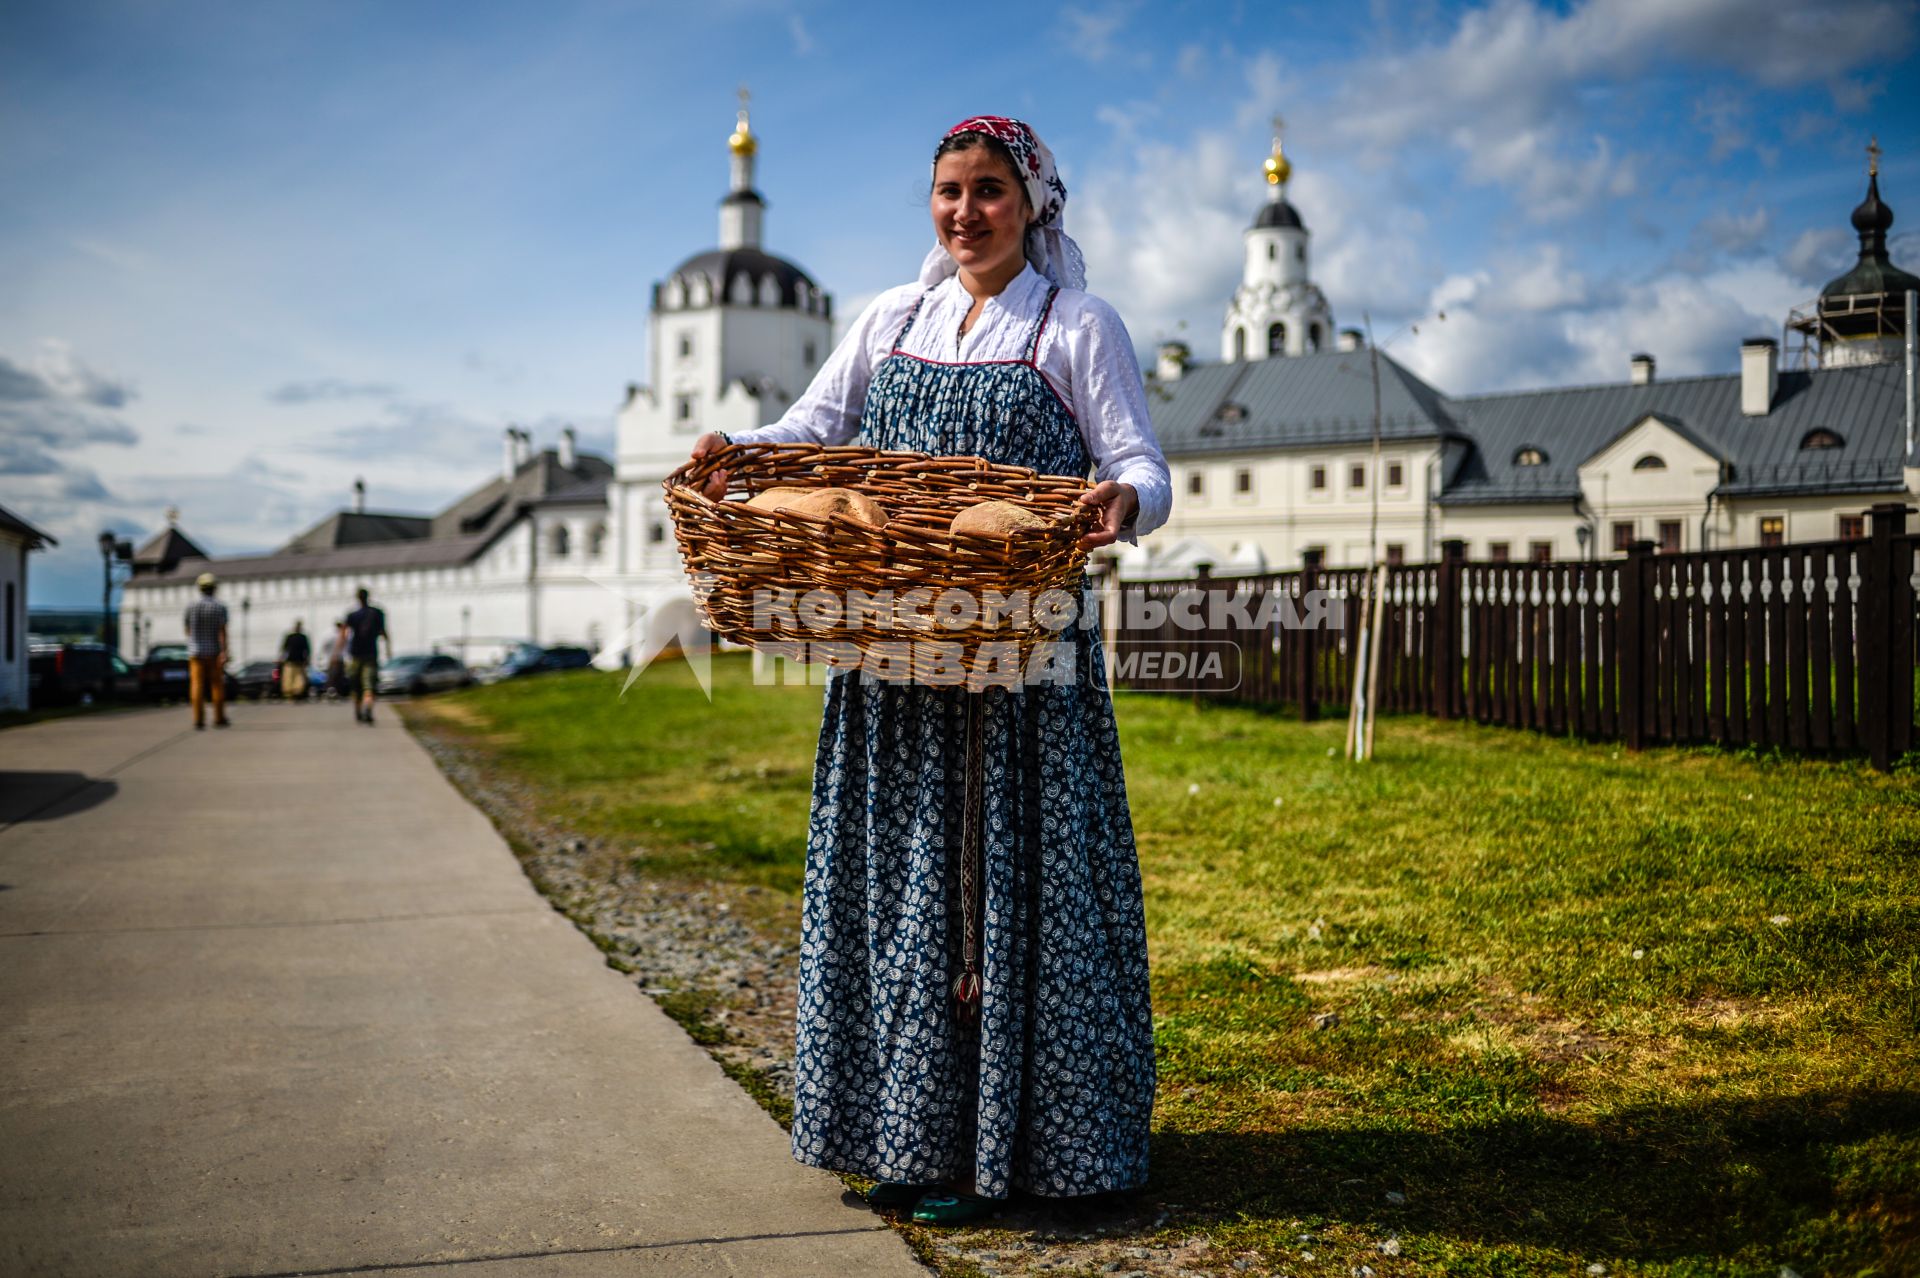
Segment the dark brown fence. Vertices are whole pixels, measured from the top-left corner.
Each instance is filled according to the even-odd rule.
[[[1905,532],[1908,507],[1891,503],[1873,507],[1871,535],[1863,539],[1681,554],[1656,554],[1652,542],[1636,542],[1624,559],[1573,563],[1479,563],[1465,561],[1463,542],[1445,542],[1441,562],[1387,569],[1376,706],[1383,713],[1420,713],[1628,744],[1712,743],[1818,752],[1864,752],[1882,770],[1915,745],[1920,538]],[[1344,710],[1350,697],[1370,574],[1364,569],[1325,570],[1311,552],[1300,571],[1127,585],[1115,621],[1114,677],[1121,686],[1295,708],[1304,719]]]

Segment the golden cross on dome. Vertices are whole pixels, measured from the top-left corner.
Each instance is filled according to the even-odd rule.
[[[1275,150],[1280,150],[1285,126],[1283,117],[1276,113],[1271,119],[1274,141]]]
[[[1878,165],[1882,150],[1878,146],[1877,137],[1870,137],[1870,142],[1867,149],[1869,156],[1869,177],[1877,177]]]
[[[746,85],[741,85],[736,92],[740,103],[739,108],[738,119],[743,130],[747,127],[750,98],[750,93]]]

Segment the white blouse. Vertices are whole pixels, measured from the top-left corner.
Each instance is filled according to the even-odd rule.
[[[974,300],[954,276],[927,290],[917,283],[888,290],[868,306],[801,396],[776,423],[730,436],[735,442],[805,442],[844,445],[858,432],[867,389],[874,369],[891,354],[909,314],[924,293],[926,298],[900,350],[915,357],[953,363],[1024,359],[1033,327],[1045,306],[1049,283],[1029,266],[998,295],[988,299],[975,325],[963,338],[958,329]],[[1111,479],[1134,486],[1140,508],[1121,538],[1131,541],[1165,523],[1171,504],[1171,481],[1167,463],[1154,437],[1140,370],[1125,325],[1109,304],[1081,290],[1061,289],[1043,331],[1034,363],[1076,418],[1098,482]]]

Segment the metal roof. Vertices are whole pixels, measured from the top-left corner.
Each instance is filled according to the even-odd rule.
[[[138,574],[129,588],[190,582],[200,571],[212,569],[224,580],[456,566],[470,561],[514,525],[531,506],[578,502],[597,490],[602,502],[614,468],[602,457],[582,453],[571,470],[561,466],[555,451],[548,448],[521,464],[510,482],[497,474],[430,518],[338,512],[271,553],[194,560],[169,570]],[[383,540],[369,539],[382,531],[395,535]],[[424,524],[432,529],[426,536],[416,532]]]
[[[1748,417],[1741,412],[1741,378],[1737,374],[1461,397],[1447,401],[1460,431],[1472,442],[1472,454],[1440,499],[1444,503],[1540,500],[1541,493],[1579,494],[1578,467],[1645,418],[1653,415],[1730,468],[1718,491],[1724,495],[1896,490],[1902,487],[1904,370],[1895,363],[1780,373],[1773,405],[1766,415]],[[1840,449],[1802,449],[1802,441],[1817,428],[1830,430],[1844,441]],[[1546,453],[1544,466],[1521,467],[1513,459],[1526,446]]]
[[[1447,477],[1442,504],[1542,503],[1580,497],[1579,466],[1651,415],[1726,465],[1722,495],[1898,491],[1903,487],[1904,373],[1899,363],[1780,373],[1770,412],[1749,418],[1741,410],[1741,376],[1734,374],[1448,398],[1385,354],[1380,354],[1382,438],[1390,442],[1441,439],[1461,444],[1460,458]],[[1368,444],[1373,410],[1367,349],[1230,363],[1198,364],[1170,383],[1149,379],[1148,395],[1157,435],[1168,457]],[[1802,442],[1816,429],[1831,431],[1844,442],[1839,449],[1805,449]],[[1541,465],[1515,464],[1523,448],[1545,455]]]
[[[0,507],[0,530],[10,531],[20,535],[25,539],[28,549],[35,549],[42,545],[58,545],[56,539],[3,507]]]
[[[1369,352],[1364,350],[1334,351],[1234,363],[1198,364],[1172,382],[1150,382],[1148,395],[1156,434],[1168,457],[1227,452],[1260,451],[1369,442],[1374,414]],[[1383,353],[1380,357],[1382,437],[1391,440],[1430,439],[1455,434],[1443,396]]]

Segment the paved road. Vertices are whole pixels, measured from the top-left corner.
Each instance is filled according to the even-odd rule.
[[[532,890],[492,826],[456,794],[390,713],[370,730],[334,706],[239,705],[232,730],[193,732],[183,709],[85,716],[0,733],[0,1273],[130,1276],[343,1274],[528,1275],[922,1275],[926,1272],[870,1213],[843,1204],[838,1181],[792,1163],[783,1132]]]

